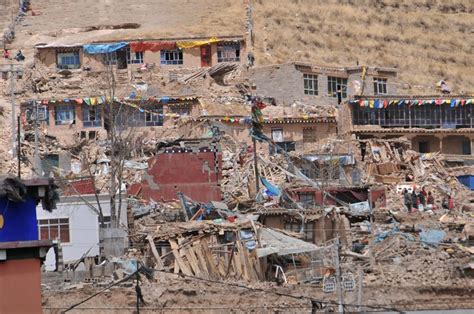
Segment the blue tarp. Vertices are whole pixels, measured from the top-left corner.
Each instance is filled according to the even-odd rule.
[[[468,187],[470,190],[474,190],[474,175],[462,175],[457,177],[460,182],[464,185]]]
[[[84,45],[83,48],[85,52],[85,53],[92,54],[104,54],[114,52],[128,45],[128,43],[124,42],[117,42],[119,43],[100,44],[88,45]]]
[[[420,239],[423,244],[434,247],[437,247],[444,238],[446,236],[446,232],[442,231],[443,230],[427,229],[422,229],[421,233],[420,234]]]
[[[380,233],[375,236],[374,243],[382,242],[384,239],[390,237],[390,236],[398,234],[402,236],[406,239],[410,241],[414,241],[416,239],[411,235],[400,231],[398,227],[395,227],[391,230],[385,231]]]
[[[266,188],[268,193],[274,196],[279,196],[281,195],[281,191],[277,187],[273,185],[264,178],[262,177],[260,177],[260,179],[262,183],[265,187]]]

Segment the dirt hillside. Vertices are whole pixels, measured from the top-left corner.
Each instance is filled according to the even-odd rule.
[[[474,44],[474,3],[469,0],[359,0],[277,0],[273,1],[251,0],[253,8],[254,39],[256,62],[260,65],[298,60],[324,65],[353,65],[357,63],[378,66],[399,67],[400,91],[408,93],[434,93],[434,83],[442,79],[448,80],[455,92],[474,92],[474,60],[472,56]],[[78,43],[104,39],[153,38],[207,35],[233,35],[245,33],[246,0],[235,1],[189,0],[176,1],[146,0],[135,3],[125,0],[86,0],[82,1],[64,0],[36,0],[31,3],[36,16],[29,15],[17,30],[17,39],[12,46],[24,47],[44,42]],[[106,28],[126,23],[137,23],[140,27],[115,30]],[[0,0],[6,3],[10,0]]]
[[[352,0],[277,0],[273,1],[255,0],[254,7],[255,54],[257,64],[279,63],[293,60],[306,61],[326,65],[355,65],[358,60],[361,65],[389,66],[399,68],[400,89],[407,93],[434,93],[434,83],[445,78],[456,92],[474,92],[474,60],[473,56],[474,38],[474,2],[470,0]]]

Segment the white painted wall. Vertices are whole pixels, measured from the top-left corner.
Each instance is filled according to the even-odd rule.
[[[62,243],[64,262],[76,260],[82,257],[85,252],[91,248],[88,256],[94,256],[99,255],[99,231],[98,214],[82,199],[76,196],[70,197],[61,197],[60,203],[57,204],[57,209],[51,213],[42,209],[41,203],[37,208],[37,219],[46,219],[69,218],[70,236],[70,243]],[[46,270],[55,270],[55,258],[54,251],[52,248],[48,251],[45,263]],[[102,195],[99,197],[104,216],[110,216],[110,202],[106,195]],[[127,204],[125,199],[122,199],[122,205],[120,226],[127,229],[127,215],[126,210]],[[82,197],[95,207],[97,208],[97,203],[94,195],[86,195]]]

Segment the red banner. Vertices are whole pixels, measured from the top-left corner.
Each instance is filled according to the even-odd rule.
[[[131,49],[133,52],[137,52],[148,51],[157,52],[161,50],[172,50],[176,48],[176,42],[168,41],[163,41],[161,42],[131,42],[130,45]]]

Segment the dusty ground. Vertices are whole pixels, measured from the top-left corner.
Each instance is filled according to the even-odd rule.
[[[214,313],[229,312],[240,313],[244,312],[273,313],[280,311],[287,313],[296,313],[307,312],[311,310],[310,298],[330,303],[326,306],[335,309],[336,293],[324,294],[319,285],[309,284],[279,287],[270,283],[247,284],[243,282],[229,282],[225,284],[209,283],[193,279],[178,278],[174,275],[167,275],[153,283],[145,280],[141,287],[146,303],[140,311],[147,313],[162,311],[168,313]],[[409,286],[395,285],[364,285],[362,304],[400,309],[435,309],[468,308],[474,307],[474,303],[470,296],[474,287],[438,287],[430,286],[414,288]],[[135,310],[136,298],[134,286],[113,288],[84,303],[69,313],[129,313]],[[43,307],[44,313],[58,313],[68,307],[92,295],[101,289],[88,286],[78,290],[74,289],[62,292],[47,290],[43,291]],[[353,305],[357,305],[357,293],[344,293],[344,303]],[[410,290],[411,298],[407,299],[405,293]],[[235,284],[245,285],[249,288],[236,287]],[[263,289],[268,292],[264,292],[253,289]],[[289,297],[281,294],[291,295],[295,297]],[[349,311],[354,309],[348,306]]]
[[[18,38],[14,44],[21,47],[30,46],[43,42],[84,43],[106,39],[149,38],[178,37],[243,34],[244,25],[244,4],[240,1],[185,0],[181,1],[147,0],[136,2],[131,2],[127,0],[87,0],[83,1],[65,0],[41,0],[33,2],[33,11],[38,12],[37,16],[28,16],[25,20],[22,27],[18,27]],[[86,27],[124,24],[122,23],[137,23],[141,25],[139,29],[116,30],[106,30],[86,31]]]

